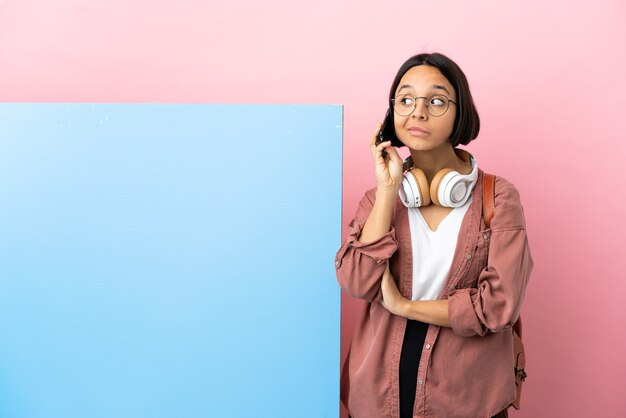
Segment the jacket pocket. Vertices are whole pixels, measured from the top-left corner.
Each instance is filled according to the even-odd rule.
[[[474,252],[471,260],[471,264],[465,275],[461,279],[456,287],[459,288],[477,288],[478,279],[481,273],[487,265],[489,250],[489,245],[491,238],[491,232],[490,228],[479,231],[474,246]]]

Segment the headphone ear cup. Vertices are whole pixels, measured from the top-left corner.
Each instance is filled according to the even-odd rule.
[[[431,205],[431,198],[429,192],[429,188],[427,179],[423,171],[418,168],[413,168],[409,173],[413,175],[419,188],[419,192],[422,199],[421,207]]]
[[[400,199],[406,207],[421,207],[429,205],[431,202],[429,191],[428,183],[425,175],[421,169],[415,168],[404,174],[401,186],[399,191]]]
[[[439,188],[444,177],[449,173],[453,172],[455,170],[448,168],[444,168],[437,173],[434,177],[431,183],[430,188],[430,195],[433,203],[439,206],[442,206],[439,197],[438,192],[439,194]]]

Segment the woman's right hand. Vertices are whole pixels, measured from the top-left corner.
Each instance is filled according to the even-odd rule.
[[[378,239],[390,231],[393,211],[397,200],[397,194],[401,184],[403,173],[402,167],[403,163],[396,149],[392,146],[390,141],[385,141],[380,144],[376,144],[381,125],[379,124],[370,142],[370,148],[374,157],[375,173],[377,185],[375,200],[372,208],[358,238],[359,242],[364,243],[372,242]],[[381,155],[384,149],[387,154],[385,158]]]
[[[376,144],[382,124],[378,124],[377,128],[370,142],[370,148],[374,158],[376,182],[377,182],[377,190],[382,191],[387,191],[395,193],[399,190],[402,181],[403,173],[403,162],[396,149],[391,145],[391,141],[387,141]],[[384,149],[388,155],[385,158],[381,155]]]

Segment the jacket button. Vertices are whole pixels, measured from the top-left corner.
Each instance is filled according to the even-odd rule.
[[[430,344],[426,344],[425,347],[426,349],[430,349],[431,345]]]
[[[466,259],[471,260],[472,257],[469,253],[467,256],[466,254]]]
[[[489,238],[489,236],[486,232],[483,236],[484,240],[488,240]]]
[[[423,380],[421,379],[419,379],[418,382],[419,385],[422,385],[423,384]]]

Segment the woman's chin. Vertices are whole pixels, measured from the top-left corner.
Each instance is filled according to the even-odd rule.
[[[417,152],[425,152],[437,150],[443,146],[447,143],[442,143],[438,144],[431,142],[433,141],[421,140],[412,140],[410,141],[401,141],[411,150]]]

